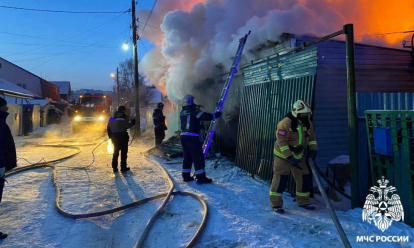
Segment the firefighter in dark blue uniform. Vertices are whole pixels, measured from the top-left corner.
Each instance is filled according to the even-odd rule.
[[[114,151],[112,160],[112,164],[113,172],[118,172],[118,161],[120,150],[121,152],[121,171],[124,172],[131,170],[127,165],[127,159],[129,136],[127,130],[132,127],[135,123],[135,118],[130,121],[128,116],[126,114],[126,110],[125,106],[119,106],[118,111],[114,113],[112,117],[109,121],[107,127],[107,132],[109,139],[111,139],[114,146]]]
[[[194,103],[194,97],[191,95],[186,95],[183,100],[184,105],[180,114],[181,126],[181,141],[184,153],[182,176],[185,182],[193,181],[194,179],[191,175],[192,162],[194,163],[195,175],[197,184],[211,183],[212,179],[206,177],[204,156],[202,148],[202,137],[200,137],[200,133],[201,127],[200,120],[205,121],[209,121],[221,117],[221,112],[217,112],[213,114],[200,111]]]
[[[155,145],[160,145],[165,137],[165,132],[167,129],[167,127],[165,123],[165,117],[162,112],[164,105],[162,102],[159,102],[153,112],[153,120],[155,136]]]

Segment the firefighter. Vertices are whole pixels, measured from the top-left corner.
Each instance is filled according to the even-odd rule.
[[[165,137],[165,132],[167,129],[167,127],[165,123],[165,117],[162,112],[164,105],[162,102],[158,102],[156,106],[156,109],[154,109],[152,117],[153,117],[154,130],[155,134],[155,146],[160,145]]]
[[[200,139],[200,131],[201,129],[200,120],[205,121],[209,121],[220,117],[222,112],[208,113],[201,111],[194,103],[194,96],[190,95],[186,95],[183,99],[183,105],[181,113],[180,111],[181,131],[181,142],[184,153],[184,158],[182,168],[182,177],[185,182],[193,181],[195,179],[191,175],[192,162],[194,163],[195,177],[196,183],[199,184],[211,183],[212,179],[206,177],[204,156],[202,148],[202,143]]]
[[[284,213],[282,195],[287,186],[289,172],[293,172],[292,173],[296,182],[296,198],[298,206],[310,210],[315,210],[315,206],[311,205],[309,197],[311,184],[311,177],[306,162],[307,156],[315,160],[317,153],[317,144],[313,126],[310,117],[312,113],[310,105],[302,100],[298,100],[293,105],[293,110],[287,114],[285,118],[278,123],[276,134],[276,141],[274,145],[273,177],[269,196],[270,200],[270,204],[273,210],[278,213]]]
[[[110,119],[107,126],[107,131],[109,139],[111,139],[114,146],[114,151],[112,160],[112,164],[113,172],[118,172],[118,163],[119,151],[121,151],[121,172],[125,172],[131,170],[127,165],[127,160],[128,146],[129,136],[126,130],[130,128],[135,124],[135,118],[130,121],[128,116],[126,114],[126,110],[125,106],[120,106]]]

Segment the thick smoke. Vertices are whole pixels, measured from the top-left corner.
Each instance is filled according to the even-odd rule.
[[[254,54],[248,52],[253,48],[271,41],[277,41],[282,33],[291,33],[297,35],[306,35],[323,36],[342,29],[343,25],[349,23],[354,23],[356,41],[380,45],[397,46],[406,35],[391,36],[373,36],[372,34],[390,31],[400,31],[413,29],[414,23],[411,19],[414,8],[414,3],[410,0],[405,1],[397,6],[391,2],[382,0],[368,2],[357,0],[344,1],[336,0],[222,0],[159,0],[156,4],[147,25],[144,30],[144,24],[140,24],[140,35],[157,45],[157,48],[147,53],[140,63],[140,71],[144,73],[149,83],[155,85],[175,101],[182,98],[185,94],[193,93],[193,85],[203,79],[212,77],[213,67],[221,63],[226,70],[230,67],[237,48],[239,39],[251,30],[243,55],[249,60],[257,59]],[[139,14],[141,23],[148,18],[149,11],[143,11]],[[405,22],[400,25],[392,23]]]

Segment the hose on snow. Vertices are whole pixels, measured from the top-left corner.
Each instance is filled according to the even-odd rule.
[[[204,208],[204,212],[201,224],[193,237],[186,246],[192,248],[195,244],[205,226],[208,210],[205,200],[199,196],[191,193],[178,191],[174,192],[174,185],[171,178],[162,166],[155,161],[153,161],[160,169],[169,183],[170,188],[168,193],[161,194],[136,201],[122,206],[107,210],[96,212],[77,214],[73,214],[65,211],[61,208],[60,203],[61,190],[57,180],[57,172],[58,168],[79,169],[83,169],[87,170],[95,161],[94,152],[101,144],[107,140],[106,138],[96,146],[92,151],[93,157],[92,163],[86,166],[78,167],[66,167],[53,165],[50,163],[58,163],[71,158],[79,154],[81,150],[79,147],[74,146],[70,146],[39,144],[41,146],[75,149],[75,153],[64,157],[49,161],[45,161],[43,157],[38,163],[31,164],[27,166],[16,168],[10,171],[6,172],[5,177],[7,177],[21,172],[39,168],[52,168],[53,170],[52,182],[56,190],[55,207],[59,214],[67,218],[78,219],[96,217],[110,214],[143,204],[151,201],[165,197],[163,202],[148,222],[143,232],[135,246],[136,247],[142,247],[146,237],[153,224],[159,215],[162,213],[163,209],[172,195],[183,195],[195,198],[200,201]]]
[[[347,194],[342,190],[338,188],[335,184],[330,181],[320,169],[319,166],[312,161],[314,166],[314,168],[319,175],[328,183],[328,185],[334,189],[339,193],[348,199],[351,200],[351,196]]]
[[[335,212],[332,207],[331,203],[321,183],[317,173],[316,170],[313,160],[309,157],[308,162],[313,174],[323,198],[328,209],[330,213],[332,219],[341,239],[343,244],[346,248],[350,248],[353,246],[351,246],[347,237],[337,217]]]

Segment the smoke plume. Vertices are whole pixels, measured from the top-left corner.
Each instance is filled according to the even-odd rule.
[[[411,40],[411,34],[398,34],[382,35],[387,32],[413,30],[414,24],[412,17],[414,10],[414,1],[408,0],[395,2],[383,0],[370,1],[352,0],[259,0],[158,0],[146,27],[142,22],[146,21],[150,11],[144,9],[140,14],[140,35],[148,39],[158,47],[145,54],[140,63],[140,70],[146,77],[149,84],[153,84],[162,91],[168,95],[171,100],[176,101],[192,91],[195,83],[212,76],[212,68],[219,63],[226,69],[230,67],[238,45],[238,40],[250,30],[253,31],[247,41],[243,55],[249,60],[257,59],[249,50],[261,44],[265,44],[271,41],[277,41],[282,33],[291,33],[297,35],[304,35],[323,36],[342,29],[344,24],[354,23],[356,42],[400,48],[402,39]]]

